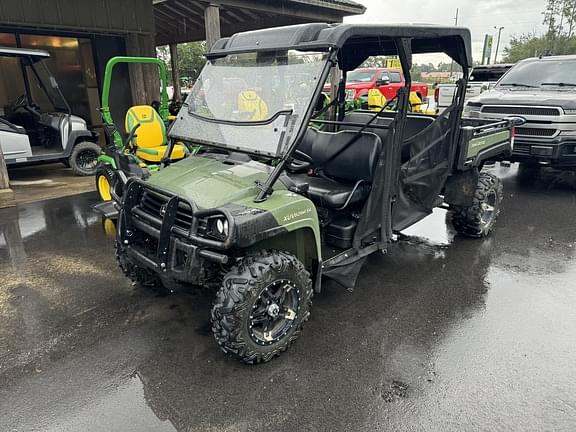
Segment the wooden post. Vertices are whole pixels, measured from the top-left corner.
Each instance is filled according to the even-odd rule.
[[[181,99],[180,74],[178,66],[179,61],[178,60],[177,44],[170,44],[169,47],[170,51],[171,63],[172,74],[173,86],[173,100],[177,100],[180,101]]]
[[[220,20],[219,9],[218,5],[213,4],[209,4],[205,10],[205,21],[206,37],[207,49],[210,50],[217,40],[221,39]]]
[[[9,180],[7,169],[4,158],[1,148],[0,149],[0,208],[14,207],[16,204],[14,196],[14,192],[10,189]]]
[[[146,87],[143,72],[141,64],[131,64],[129,67],[130,81],[132,96],[132,103],[135,105],[146,104],[151,102],[147,100]],[[138,56],[142,55],[141,53],[139,39],[138,35],[134,34],[129,34],[126,39],[126,45],[127,55],[132,56]]]

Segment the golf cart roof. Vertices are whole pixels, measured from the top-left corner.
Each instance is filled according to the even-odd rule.
[[[215,58],[235,53],[293,49],[302,51],[325,50],[331,48],[340,48],[339,61],[340,67],[347,71],[357,68],[367,57],[377,55],[397,55],[397,50],[393,38],[408,38],[412,40],[412,54],[420,54],[444,52],[460,65],[468,67],[472,66],[471,36],[468,28],[419,24],[393,24],[373,25],[313,23],[239,33],[227,38],[220,39],[206,56],[210,58]]]
[[[4,47],[0,46],[0,57],[27,57],[34,61],[39,61],[45,58],[49,58],[50,56],[49,52],[42,50],[28,49],[12,47]]]

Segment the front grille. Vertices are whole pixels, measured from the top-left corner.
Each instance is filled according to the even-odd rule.
[[[522,155],[530,155],[531,151],[531,146],[529,145],[519,144],[515,144],[513,150],[513,154]]]
[[[537,137],[552,137],[557,134],[557,129],[535,128],[521,127],[517,127],[515,130],[517,135]]]
[[[162,210],[162,206],[166,205],[170,197],[159,193],[148,190],[145,190],[142,196],[139,206],[141,210],[155,218],[163,219]],[[180,202],[174,225],[179,228],[186,230],[190,230],[192,225],[193,216],[192,215],[192,210],[189,204]]]
[[[484,113],[505,114],[514,115],[546,116],[560,116],[561,112],[560,108],[537,107],[523,106],[484,106],[481,112]]]

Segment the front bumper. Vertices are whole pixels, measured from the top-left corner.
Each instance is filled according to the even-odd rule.
[[[228,263],[229,259],[227,252],[232,246],[231,239],[235,231],[233,218],[220,209],[218,215],[224,215],[229,221],[229,235],[227,241],[219,241],[206,238],[199,235],[201,221],[215,214],[215,210],[200,210],[192,203],[180,197],[172,195],[168,192],[144,183],[137,178],[129,182],[119,219],[118,239],[131,261],[140,266],[172,279],[192,284],[204,284],[209,275],[205,269],[209,263],[219,265]],[[145,201],[145,193],[152,194],[159,200],[160,204],[155,206]]]
[[[524,139],[520,137],[515,138],[514,146],[510,160],[516,162],[531,162],[558,167],[576,167],[576,137],[565,137],[559,136],[551,140],[540,140]]]

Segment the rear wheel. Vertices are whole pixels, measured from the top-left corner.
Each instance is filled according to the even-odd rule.
[[[500,206],[503,196],[503,189],[502,184],[499,178],[489,173],[483,172],[480,173],[478,183],[475,191],[472,205],[468,207],[453,206],[452,211],[452,223],[456,231],[460,234],[468,237],[477,238],[485,237],[492,231],[500,211]]]
[[[110,166],[106,165],[102,165],[97,169],[95,177],[96,188],[99,195],[102,201],[112,201],[112,195],[111,191],[113,186],[114,172]]]
[[[69,158],[70,166],[75,174],[81,176],[90,176],[95,174],[98,166],[98,163],[97,159],[101,152],[101,148],[96,143],[85,141],[75,145]]]
[[[211,314],[212,329],[217,342],[224,352],[241,361],[250,364],[255,364],[269,361],[287,349],[300,335],[303,325],[309,318],[313,291],[311,278],[304,266],[298,259],[289,253],[274,251],[264,252],[244,258],[241,263],[224,276],[223,283],[215,299]]]

